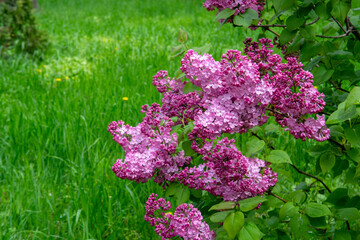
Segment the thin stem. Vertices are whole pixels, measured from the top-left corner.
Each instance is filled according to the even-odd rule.
[[[299,173],[315,179],[321,183],[326,189],[330,194],[332,192],[324,182],[319,178],[303,171],[297,168],[295,165],[291,164],[290,165]]]
[[[317,22],[318,20],[319,22],[320,17],[319,17],[313,21],[309,23],[304,24],[307,25],[305,26],[311,25]]]
[[[358,41],[359,40],[360,42],[360,34],[359,32],[351,22],[348,16],[346,19],[346,23],[349,30],[351,28],[353,29],[352,33],[354,34]]]
[[[316,35],[316,37],[327,38],[331,38],[335,39],[338,38],[347,37],[352,31],[353,33],[353,28],[351,28],[344,33],[345,34],[334,36],[330,36]]]
[[[271,192],[268,192],[268,195],[274,196],[276,198],[284,202],[285,203],[287,203],[287,201],[279,196]]]
[[[336,85],[334,81],[333,83],[333,80],[330,80],[330,83],[338,90],[339,90],[349,93],[349,91],[342,88]]]
[[[280,38],[280,35],[269,28],[266,28],[266,30],[267,30],[274,34],[278,37]]]
[[[335,17],[331,16],[331,17],[337,24],[344,32],[345,34],[347,32],[341,24]]]
[[[280,27],[285,28],[286,26],[287,25],[277,24],[261,25],[256,25],[253,24],[249,26],[252,27],[261,27],[265,28],[274,27]]]

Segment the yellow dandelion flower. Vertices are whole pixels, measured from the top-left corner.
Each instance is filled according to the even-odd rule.
[[[119,48],[115,47],[115,51],[116,50]]]
[[[316,86],[313,87],[316,89],[318,89],[318,87]]]
[[[101,40],[104,42],[106,42],[106,39],[104,38]]]
[[[59,82],[63,79],[60,78],[56,78],[56,81]]]
[[[128,97],[123,97],[122,100],[127,101],[128,101]]]
[[[70,79],[68,78],[70,77],[65,77],[66,80]]]

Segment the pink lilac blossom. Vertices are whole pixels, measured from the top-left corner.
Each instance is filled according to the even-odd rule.
[[[254,158],[247,158],[241,154],[234,144],[235,140],[231,140],[224,138],[217,143],[214,147],[211,147],[212,144],[208,144],[202,148],[196,151],[203,156],[204,163],[194,167],[187,167],[179,173],[175,173],[177,181],[192,188],[205,190],[214,195],[222,197],[226,201],[235,201],[263,194],[270,186],[274,186],[277,181],[277,176],[268,166],[265,161]]]
[[[203,138],[214,139],[218,137],[223,133],[243,133],[252,127],[264,124],[268,119],[265,115],[266,111],[266,107],[270,102],[274,90],[269,83],[260,77],[257,64],[249,60],[246,56],[242,56],[240,52],[236,50],[230,50],[222,56],[221,62],[217,62],[209,55],[205,53],[203,57],[190,49],[182,60],[182,65],[181,70],[185,73],[187,78],[195,85],[203,89],[202,98],[200,105],[204,110],[201,114],[199,111],[194,119],[195,127],[191,135]]]
[[[144,105],[143,112],[146,112],[146,116],[140,124],[135,127],[125,125],[122,121],[110,123],[108,130],[112,135],[115,141],[122,146],[125,152],[125,160],[119,159],[115,164],[112,169],[116,175],[120,178],[133,180],[137,182],[146,182],[150,179],[155,176],[155,182],[162,183],[167,178],[171,178],[174,172],[178,171],[179,167],[189,163],[191,159],[184,156],[184,151],[176,152],[176,148],[178,144],[176,134],[170,134],[174,124],[169,118],[160,113],[160,105],[154,104],[148,108]]]
[[[275,90],[270,104],[268,109],[274,114],[276,120],[281,126],[286,128],[295,138],[299,138],[305,141],[307,137],[319,141],[324,141],[330,138],[330,131],[325,125],[324,115],[321,116],[317,115],[317,121],[313,118],[306,118],[306,115],[318,113],[322,111],[325,105],[324,94],[320,93],[313,85],[313,75],[309,72],[302,69],[303,65],[294,57],[287,57],[287,63],[281,63],[282,59],[278,54],[272,54],[273,45],[269,39],[260,39],[260,43],[252,42],[250,38],[245,40],[245,53],[250,59],[258,64],[261,74],[272,86]]]
[[[248,9],[252,9],[260,13],[264,8],[264,4],[265,4],[263,0],[206,0],[206,2],[202,5],[209,11],[215,10],[216,7],[219,11],[219,12],[227,8],[231,9],[235,9],[235,11],[234,15],[237,15],[243,13]]]
[[[183,89],[187,81],[183,81],[183,82],[179,79],[171,79],[168,75],[168,71],[159,71],[153,78],[153,85],[157,87],[158,91],[163,94],[162,104],[161,108],[161,112],[165,114],[168,117],[179,117],[177,124],[183,123],[188,123],[189,120],[193,120],[197,113],[200,109],[201,93],[199,92],[190,92],[186,94],[183,93]]]
[[[204,222],[200,211],[191,204],[187,204],[185,203],[178,206],[173,214],[171,213],[166,213],[171,207],[171,203],[162,198],[156,199],[158,194],[151,194],[149,198],[146,203],[145,210],[146,208],[145,220],[149,222],[151,226],[155,226],[155,232],[163,238],[161,239],[169,239],[177,236],[185,240],[211,240],[215,238],[215,233],[211,231],[208,224]]]

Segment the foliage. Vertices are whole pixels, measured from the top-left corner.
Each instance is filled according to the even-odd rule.
[[[48,42],[46,34],[38,29],[33,12],[33,4],[31,0],[10,0],[0,3],[0,46],[1,58],[14,52],[25,52],[31,54],[36,54],[40,55],[48,47]]]
[[[178,204],[191,201],[201,212],[216,234],[216,239],[319,239],[358,239],[360,218],[359,208],[360,148],[360,124],[359,120],[360,90],[357,86],[360,80],[359,50],[360,44],[359,7],[357,1],[294,1],[280,0],[255,3],[243,6],[241,2],[224,6],[221,1],[207,1],[204,5],[209,10],[220,9],[216,18],[222,25],[229,23],[246,32],[250,29],[259,32],[257,39],[273,34],[274,42],[290,65],[294,58],[302,62],[304,69],[313,72],[315,88],[325,95],[326,106],[307,113],[307,115],[320,112],[328,117],[326,123],[330,130],[330,136],[312,139],[327,141],[320,143],[309,141],[306,149],[300,142],[292,141],[290,136],[286,136],[285,144],[281,144],[284,132],[270,121],[269,124],[259,123],[249,127],[250,135],[232,137],[251,143],[244,146],[248,157],[256,156],[272,163],[272,171],[278,172],[278,182],[275,187],[270,187],[260,199],[256,194],[233,199],[204,187],[209,183],[203,181],[208,177],[213,181],[218,181],[219,175],[203,174],[213,166],[203,167],[204,162],[215,159],[218,152],[225,164],[222,168],[225,175],[229,173],[231,157],[222,152],[221,146],[212,151],[213,155],[208,158],[200,157],[217,144],[226,142],[229,134],[247,132],[231,128],[237,125],[230,120],[220,121],[215,117],[211,118],[212,114],[218,114],[219,118],[226,118],[227,112],[218,107],[214,107],[214,111],[207,114],[211,121],[201,117],[212,105],[213,98],[209,98],[205,105],[199,100],[188,101],[182,96],[185,106],[193,106],[183,112],[179,110],[184,103],[168,96],[169,92],[185,95],[195,93],[204,99],[209,95],[217,95],[211,89],[223,91],[221,87],[228,80],[221,73],[232,71],[230,67],[218,71],[216,62],[211,61],[211,56],[205,54],[199,57],[190,49],[182,60],[181,72],[177,72],[173,81],[163,71],[154,76],[154,84],[164,95],[162,109],[168,117],[175,117],[172,124],[167,118],[157,119],[159,125],[150,124],[150,131],[141,124],[136,128],[114,123],[109,128],[116,141],[125,148],[125,159],[117,162],[113,169],[118,176],[124,178],[135,177],[143,163],[130,160],[137,150],[135,146],[141,142],[146,150],[146,138],[157,138],[156,134],[163,135],[165,129],[170,128],[172,135],[163,137],[169,143],[170,136],[177,151],[164,150],[173,156],[179,153],[192,158],[171,161],[175,166],[158,162],[157,154],[164,151],[147,146],[148,151],[152,151],[153,170],[141,182],[153,177],[167,189],[165,196],[175,196]],[[293,136],[306,141],[308,130],[304,127],[292,132],[288,120],[282,123],[279,119],[286,115],[285,119],[296,116],[307,107],[300,107],[297,112],[278,112],[275,102],[266,107],[266,114],[275,116],[275,120],[283,127],[287,126]],[[245,42],[247,58],[242,60],[245,66],[247,59],[258,60],[262,65],[257,66],[260,72],[267,70],[267,63],[272,66],[271,61],[263,61],[263,56],[267,56],[266,44],[258,45]],[[174,48],[174,57],[182,55],[187,47],[185,33],[181,30],[178,39],[181,46]],[[290,159],[288,152],[293,147],[309,155],[303,163],[293,155]],[[327,129],[322,118],[320,126],[314,122],[305,125],[324,130],[320,136],[326,136]],[[295,82],[292,94],[305,94],[305,89],[296,87]],[[163,112],[152,110],[147,113],[147,118],[151,116],[161,116]],[[279,71],[288,76],[298,68],[289,66],[289,74],[283,68]],[[276,71],[272,71],[266,78],[276,81]],[[300,124],[306,122],[307,116],[303,116],[294,122]],[[203,192],[194,192],[184,189],[183,184]],[[292,103],[300,104],[307,101],[303,96]],[[233,75],[237,77],[246,72],[251,76],[248,69]],[[193,117],[191,113],[197,106],[201,109]],[[222,63],[231,58],[228,53],[223,58]],[[309,102],[321,99],[316,94]],[[141,132],[148,134],[155,129],[151,135],[137,135]],[[239,100],[235,96],[231,97],[233,103]],[[176,180],[182,184],[167,184]],[[177,112],[172,116],[168,115],[172,111]],[[217,126],[208,131],[212,124]],[[141,161],[148,161],[145,155]],[[144,119],[143,123],[149,124],[148,120]],[[235,189],[238,184],[230,184]],[[235,68],[238,62],[233,59]],[[228,178],[235,177],[233,172]],[[175,104],[167,108],[168,103]],[[163,166],[172,168],[163,170]],[[186,192],[186,196],[177,193]],[[225,109],[232,109],[229,104]],[[134,139],[135,145],[130,142]],[[230,127],[225,127],[230,122]]]

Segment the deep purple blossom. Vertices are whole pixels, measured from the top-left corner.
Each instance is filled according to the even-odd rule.
[[[162,198],[157,199],[156,201],[157,195],[152,193],[146,203],[145,210],[146,208],[145,220],[149,222],[151,226],[155,226],[155,230],[158,235],[162,236],[162,239],[168,239],[176,236],[180,237],[185,240],[212,240],[215,236],[215,232],[211,231],[208,224],[204,222],[200,211],[192,205],[186,203],[179,205],[173,213],[167,212],[171,207],[171,203]]]

